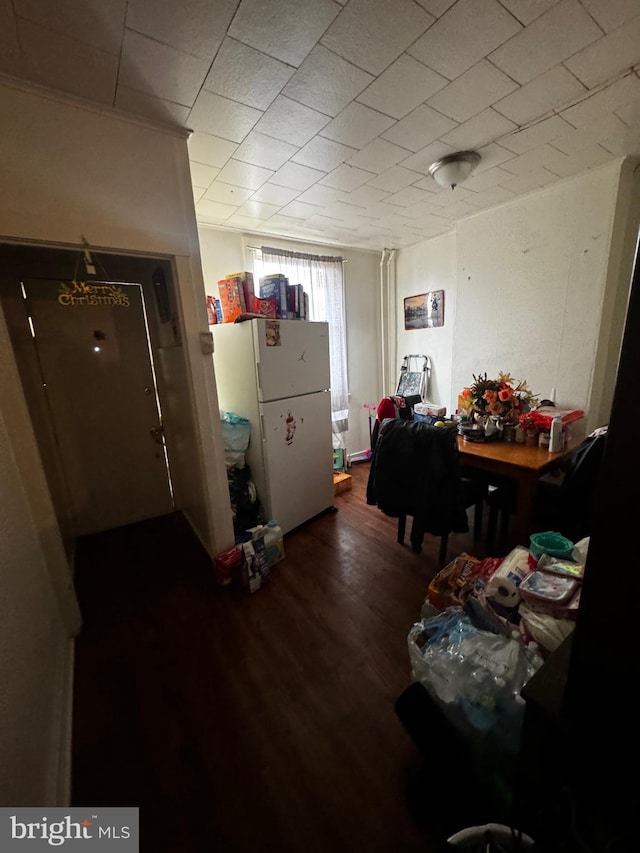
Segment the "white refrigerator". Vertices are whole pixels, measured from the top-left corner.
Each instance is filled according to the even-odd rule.
[[[333,507],[333,454],[330,399],[329,334],[327,323],[292,320],[251,319],[240,323],[229,323],[212,326],[214,349],[213,357],[220,409],[243,416],[252,423],[251,437],[246,457],[261,505],[268,519],[276,519],[285,534],[317,514]]]

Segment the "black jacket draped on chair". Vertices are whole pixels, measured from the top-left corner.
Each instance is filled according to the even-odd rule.
[[[387,419],[381,424],[373,452],[367,487],[367,504],[376,506],[390,517],[412,516],[411,544],[417,551],[421,547],[424,533],[445,537],[451,532],[466,532],[470,529],[460,491],[460,477],[456,427],[435,427],[423,422],[395,419]]]

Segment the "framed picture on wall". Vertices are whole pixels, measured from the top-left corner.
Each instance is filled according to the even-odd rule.
[[[404,298],[404,326],[405,330],[439,327],[444,325],[444,290],[439,290]]]

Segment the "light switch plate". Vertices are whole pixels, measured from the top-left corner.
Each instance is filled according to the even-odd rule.
[[[200,332],[200,340],[201,350],[202,354],[207,355],[213,354],[214,350],[213,336],[212,332]]]

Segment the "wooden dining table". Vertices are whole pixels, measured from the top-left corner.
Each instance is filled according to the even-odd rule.
[[[476,442],[466,441],[459,435],[457,439],[461,466],[478,470],[501,477],[509,477],[517,483],[517,502],[516,509],[510,528],[510,541],[513,546],[520,545],[528,548],[531,533],[535,532],[533,522],[534,499],[539,478],[554,469],[563,458],[569,455],[581,442],[582,438],[570,437],[561,451],[551,453],[547,448],[531,447],[521,443],[501,441]]]

